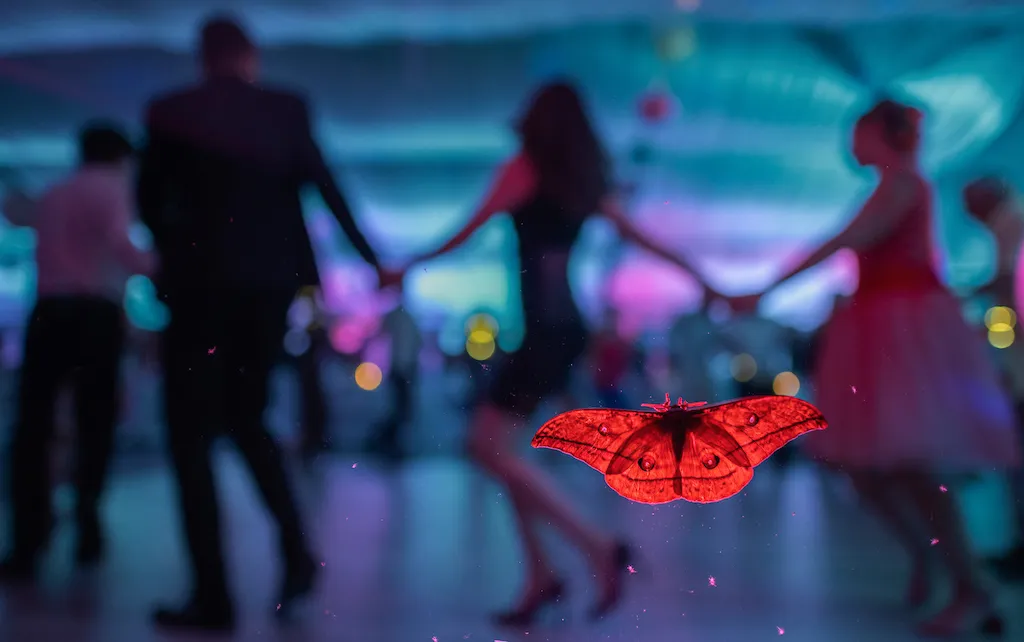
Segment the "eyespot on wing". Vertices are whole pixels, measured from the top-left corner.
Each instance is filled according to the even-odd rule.
[[[761,396],[746,398],[701,409],[694,414],[708,425],[716,427],[728,433],[742,453],[736,452],[735,447],[719,453],[725,458],[738,462],[749,462],[750,466],[758,465],[787,443],[808,432],[827,428],[827,421],[817,408],[808,402],[793,397],[779,396]],[[712,442],[719,441],[718,437],[708,435],[707,440]],[[696,428],[695,435],[702,437],[701,428]]]
[[[658,414],[649,412],[609,409],[581,409],[559,414],[541,426],[530,444],[535,448],[549,448],[565,453],[583,462],[602,473],[606,473],[627,439],[641,429],[654,423],[658,418]]]
[[[721,501],[737,494],[750,483],[754,473],[752,468],[738,465],[713,447],[701,441],[696,434],[691,433],[687,435],[684,451],[679,464],[680,476],[680,496],[688,501],[696,503],[711,503]]]
[[[673,451],[671,435],[661,430],[655,425],[649,425],[630,436],[614,458],[605,475],[606,483],[620,495],[633,501],[649,504],[659,504],[678,500],[681,496],[681,482],[678,458]]]

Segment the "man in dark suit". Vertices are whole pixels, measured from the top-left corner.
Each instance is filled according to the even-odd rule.
[[[319,278],[300,203],[300,188],[314,184],[361,256],[377,269],[383,286],[392,280],[359,230],[313,138],[308,107],[298,95],[255,86],[258,51],[241,27],[227,18],[207,21],[201,32],[202,83],[151,102],[146,115],[148,142],[141,159],[138,192],[141,219],[150,227],[163,264],[156,285],[172,316],[163,338],[166,420],[186,539],[194,573],[195,589],[185,608],[157,610],[154,621],[163,627],[229,630],[235,626],[234,611],[226,581],[216,492],[211,464],[214,417],[221,417],[225,433],[234,441],[251,470],[266,505],[278,523],[285,570],[278,600],[282,610],[311,591],[316,571],[279,450],[262,420],[268,401],[268,378],[282,346],[288,308],[299,287],[318,284]]]

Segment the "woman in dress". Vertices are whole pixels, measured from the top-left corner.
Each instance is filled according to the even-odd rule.
[[[880,182],[851,224],[770,287],[766,292],[848,247],[858,256],[860,280],[850,304],[838,309],[824,331],[816,375],[817,402],[830,424],[829,430],[807,437],[803,445],[818,459],[849,474],[860,495],[876,510],[910,554],[913,569],[907,599],[913,607],[924,606],[932,591],[929,538],[936,538],[954,586],[952,601],[920,627],[923,634],[948,637],[979,628],[999,628],[991,594],[979,578],[956,501],[935,476],[939,473],[1013,468],[1020,463],[1012,406],[977,334],[963,321],[958,300],[942,285],[932,265],[932,191],[918,164],[921,112],[887,99],[874,107],[856,122],[852,150],[859,164],[876,168]],[[736,310],[752,310],[761,294],[732,301]]]
[[[540,471],[516,454],[517,438],[542,399],[563,393],[568,384],[572,365],[584,356],[588,334],[571,292],[568,275],[569,255],[585,221],[594,213],[600,213],[613,222],[624,237],[697,276],[685,260],[657,246],[634,227],[612,193],[607,159],[575,88],[559,82],[543,87],[535,96],[517,128],[521,149],[501,167],[487,196],[465,227],[440,249],[413,262],[423,262],[458,248],[497,213],[510,212],[517,229],[521,293],[526,329],[523,345],[497,372],[485,402],[476,410],[469,432],[469,451],[473,460],[506,487],[513,506],[528,563],[525,585],[517,606],[497,619],[508,625],[525,625],[545,606],[559,599],[564,589],[542,547],[538,532],[544,523],[552,524],[584,553],[592,565],[601,593],[592,613],[598,618],[619,603],[622,576],[628,564],[629,549],[602,529],[586,524]]]

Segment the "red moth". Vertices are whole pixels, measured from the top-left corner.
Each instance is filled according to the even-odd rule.
[[[825,429],[828,423],[813,405],[793,397],[775,396],[757,396],[709,406],[705,402],[687,403],[681,399],[673,406],[668,394],[664,404],[643,404],[656,412],[613,409],[581,409],[560,414],[543,425],[532,440],[533,447],[555,449],[577,458],[605,475],[607,484],[626,499],[649,504],[667,503],[679,499],[702,503],[717,502],[737,494],[753,478],[753,469],[786,444],[806,432]]]

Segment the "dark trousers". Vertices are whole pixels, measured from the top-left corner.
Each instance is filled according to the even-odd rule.
[[[384,447],[393,448],[398,446],[402,435],[402,431],[412,418],[415,411],[417,374],[413,373],[407,373],[393,369],[389,372],[388,380],[392,395],[391,412],[379,427],[375,440],[380,445]]]
[[[168,440],[179,493],[180,509],[195,582],[195,599],[216,605],[229,602],[222,546],[220,516],[211,458],[214,439],[222,433],[235,443],[250,470],[267,507],[277,522],[280,541],[286,564],[304,563],[308,556],[303,530],[279,448],[264,423],[264,412],[268,404],[271,368],[280,360],[287,315],[293,292],[276,292],[223,290],[165,297],[171,312],[171,321],[163,336],[164,390]]]
[[[37,302],[27,328],[17,400],[16,416],[8,468],[11,472],[13,549],[17,555],[35,556],[47,545],[52,522],[50,452],[55,430],[55,407],[62,385],[70,383],[74,396],[76,423],[76,473],[74,479],[77,494],[76,517],[79,528],[94,532],[99,528],[98,505],[107,477],[119,407],[118,391],[120,363],[124,341],[123,318],[118,304],[97,297],[65,296],[42,298]]]

